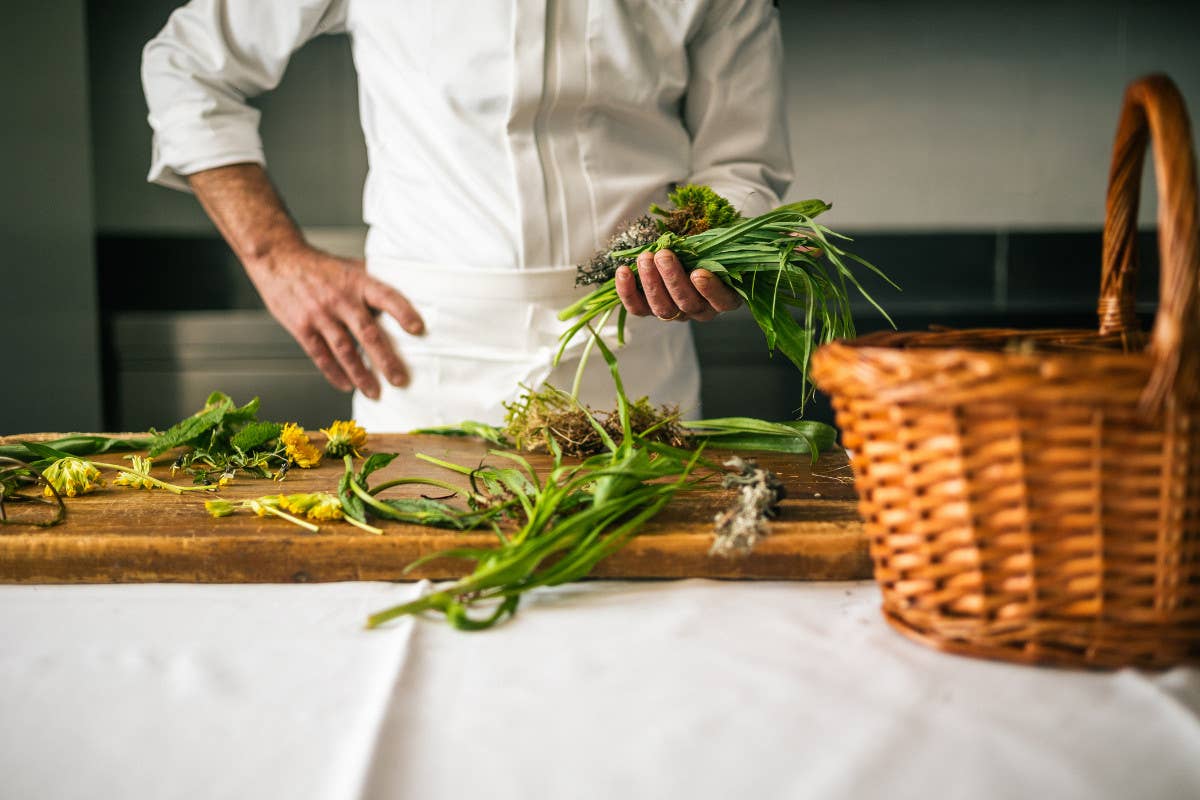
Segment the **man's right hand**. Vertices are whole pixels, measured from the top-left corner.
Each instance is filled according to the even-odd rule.
[[[245,261],[247,272],[273,316],[290,332],[331,384],[346,392],[355,387],[374,400],[381,394],[378,379],[361,357],[364,352],[371,365],[394,386],[406,386],[409,381],[409,372],[377,319],[380,313],[390,314],[406,332],[415,336],[424,332],[424,323],[415,308],[399,291],[366,273],[364,261],[335,257],[305,244],[273,251],[265,257]]]
[[[362,358],[359,348],[392,385],[405,386],[411,376],[378,322],[378,313],[389,313],[411,335],[423,334],[424,324],[419,314],[400,292],[367,274],[363,261],[340,258],[311,247],[289,215],[264,170],[259,164],[247,163],[214,168],[188,175],[189,183],[203,207],[241,261],[269,311],[298,342],[334,387],[347,391],[355,387],[374,400],[381,394],[378,379]]]

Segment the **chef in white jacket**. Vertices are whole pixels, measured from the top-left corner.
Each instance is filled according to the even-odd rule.
[[[550,367],[562,326],[555,314],[588,290],[574,288],[575,264],[588,260],[618,228],[682,183],[707,183],[749,216],[777,204],[792,177],[780,89],[782,61],[778,13],[769,0],[196,0],[177,10],[143,52],[143,81],[154,135],[150,181],[194,192],[240,259],[268,308],[336,387],[355,392],[354,414],[369,430],[388,431],[474,419],[497,424],[521,385],[569,387],[586,337],[580,335],[556,370]],[[268,179],[256,112],[245,100],[278,85],[293,51],[318,34],[348,33],[359,80],[360,110],[370,164],[362,205],[369,231],[364,262],[337,258],[308,246]],[[625,269],[618,277],[622,300],[631,312],[625,346],[618,354],[627,393],[699,412],[699,369],[687,319],[705,320],[738,304],[737,297],[707,272],[685,273],[671,253],[639,261],[640,285]],[[612,408],[614,389],[601,359],[590,359],[580,397],[597,408]]]

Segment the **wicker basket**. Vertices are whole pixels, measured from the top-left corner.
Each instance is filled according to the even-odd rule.
[[[1011,330],[878,334],[825,346],[813,357],[813,378],[832,397],[853,467],[887,619],[906,635],[945,651],[1007,660],[1093,667],[1164,666],[1200,660],[1200,291],[1195,170],[1188,119],[1182,99],[1169,78],[1152,75],[1129,86],[1116,138],[1106,208],[1099,331]],[[1147,141],[1152,135],[1158,184],[1161,296],[1150,344],[1145,349],[1133,309],[1138,188]]]

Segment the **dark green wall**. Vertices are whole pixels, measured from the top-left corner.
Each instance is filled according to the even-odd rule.
[[[0,289],[0,340],[4,353],[0,395],[0,434],[50,430],[96,430],[101,424],[99,352],[94,256],[94,235],[84,6],[82,0],[55,0],[51,2],[11,4],[0,27],[0,71],[4,109],[0,130]]]

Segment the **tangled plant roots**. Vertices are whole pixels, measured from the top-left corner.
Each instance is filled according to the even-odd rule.
[[[579,403],[567,393],[546,383],[539,391],[526,390],[514,403],[508,404],[504,435],[520,449],[528,452],[545,453],[550,451],[548,437],[552,438],[566,455],[586,456],[605,451],[607,447],[596,423],[618,446],[624,441],[619,409],[608,412],[598,412]],[[664,406],[654,407],[646,397],[629,404],[631,430],[640,438],[679,447],[686,446],[685,430],[679,425],[679,413],[676,407]]]

